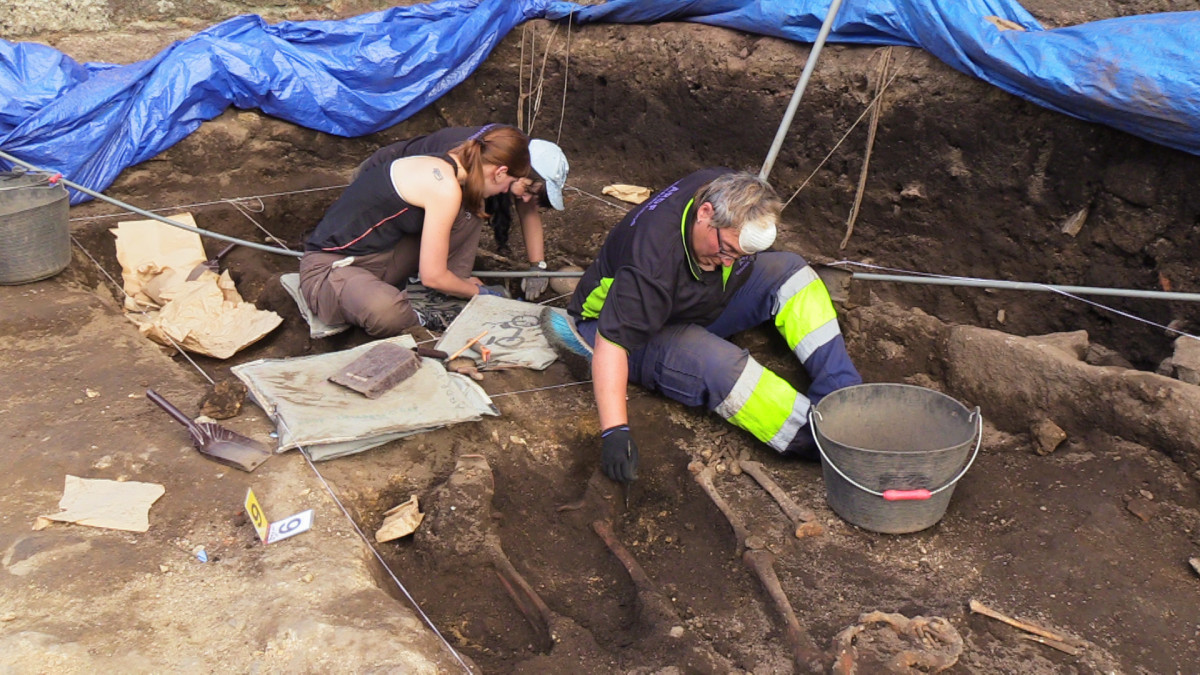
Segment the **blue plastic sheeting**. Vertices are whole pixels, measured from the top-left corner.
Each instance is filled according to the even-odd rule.
[[[336,135],[357,136],[379,131],[407,119],[469,76],[513,27],[544,12],[545,0],[487,0],[470,2],[446,1],[386,10],[336,22],[288,22],[270,26],[256,15],[233,18],[170,46],[151,59],[126,66],[77,63],[51,48],[31,43],[14,44],[0,40],[0,149],[29,163],[62,172],[68,179],[97,191],[109,186],[123,169],[159,154],[229,107],[261,109],[266,114]],[[72,190],[73,204],[89,198]]]
[[[1163,145],[1200,155],[1200,11],[1141,15],[1046,30],[1018,3],[999,0],[844,0],[828,38],[830,42],[913,46],[922,48],[957,70],[975,76],[1019,97],[1079,119],[1105,124]],[[831,3],[824,1],[679,0],[664,2],[619,0],[583,8],[568,2],[553,2],[545,17],[560,18],[572,14],[575,22],[649,23],[663,21],[691,21],[809,43],[814,41]],[[1007,19],[1026,30],[1002,30],[987,20],[991,16]]]
[[[620,23],[692,21],[803,42],[813,42],[829,7],[828,1],[668,0],[623,0],[588,6],[557,0],[447,0],[391,9],[337,22],[288,22],[270,26],[257,16],[236,17],[174,44],[151,59],[133,64],[77,63],[50,46],[0,41],[0,149],[38,166],[62,171],[69,179],[97,191],[107,187],[124,168],[153,157],[232,105],[263,112],[310,128],[348,137],[372,133],[405,120],[470,75],[512,28],[531,18]],[[1186,152],[1200,155],[1200,69],[1194,65],[1200,50],[1200,12],[1141,15],[1045,31],[1018,3],[1001,0],[845,0],[828,40],[833,42],[912,46],[927,50],[951,66],[1023,98],[1077,118],[1102,123]],[[986,19],[1000,16],[1026,30],[1002,30]],[[73,202],[87,197],[73,192]]]

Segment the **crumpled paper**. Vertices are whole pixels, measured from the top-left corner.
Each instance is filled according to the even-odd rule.
[[[148,512],[153,503],[165,493],[165,487],[160,484],[131,481],[122,482],[102,479],[84,479],[68,474],[65,478],[64,494],[59,503],[60,512],[39,517],[33,529],[39,530],[49,525],[49,521],[67,522],[88,526],[146,533],[149,527]]]
[[[386,542],[406,536],[414,532],[423,520],[426,514],[419,512],[419,504],[417,495],[412,495],[408,501],[394,507],[386,512],[384,521],[376,533],[375,538],[377,542]]]
[[[194,269],[207,259],[199,234],[167,225],[156,220],[121,221],[117,227],[110,230],[116,238],[117,258],[122,267],[123,286],[126,294],[125,308],[130,311],[159,308],[172,298]],[[190,212],[169,216],[178,222],[195,227],[195,221]]]
[[[640,204],[650,197],[652,191],[648,188],[639,186],[624,184],[613,184],[603,187],[602,193],[633,204]]]
[[[243,301],[227,271],[219,276],[207,270],[199,279],[183,284],[175,297],[159,311],[126,315],[138,328],[142,334],[155,342],[168,346],[178,345],[185,350],[222,359],[231,357],[241,349],[264,337],[282,323],[282,318],[274,312],[259,310],[252,304]]]
[[[266,335],[282,323],[282,318],[273,312],[261,310],[243,300],[227,272],[218,275],[206,269],[194,280],[187,279],[206,259],[199,235],[155,220],[121,222],[112,231],[117,239],[117,256],[122,265],[127,315],[143,335],[160,344],[222,359],[228,358]],[[184,224],[195,225],[191,214],[185,213],[171,217]]]

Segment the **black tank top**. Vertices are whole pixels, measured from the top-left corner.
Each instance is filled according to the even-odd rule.
[[[327,211],[306,243],[305,251],[317,251],[342,254],[348,256],[367,255],[392,250],[404,237],[420,235],[424,222],[425,210],[411,205],[398,195],[391,178],[391,166],[395,160],[368,168],[353,181]],[[458,163],[448,154],[436,155],[457,170]]]

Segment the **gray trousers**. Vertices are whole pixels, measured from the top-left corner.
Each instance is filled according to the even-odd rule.
[[[311,311],[328,325],[350,324],[361,326],[370,336],[380,338],[396,336],[420,322],[401,286],[408,278],[418,274],[421,236],[406,236],[390,251],[350,257],[341,254],[320,252],[306,252],[300,260],[300,289]],[[451,229],[447,268],[462,279],[470,278],[478,246],[483,220],[461,210]]]

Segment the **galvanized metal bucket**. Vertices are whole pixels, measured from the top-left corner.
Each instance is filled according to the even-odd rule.
[[[71,259],[68,213],[69,209],[69,196],[58,174],[18,171],[0,173],[0,284],[9,285],[28,283],[54,276],[66,268]]]
[[[810,426],[821,455],[827,502],[840,517],[862,528],[883,533],[912,533],[933,526],[944,516],[955,486],[976,459],[982,439],[982,417],[978,408],[972,412],[951,397],[926,388],[902,384],[882,383],[857,385],[832,392],[810,411]]]

